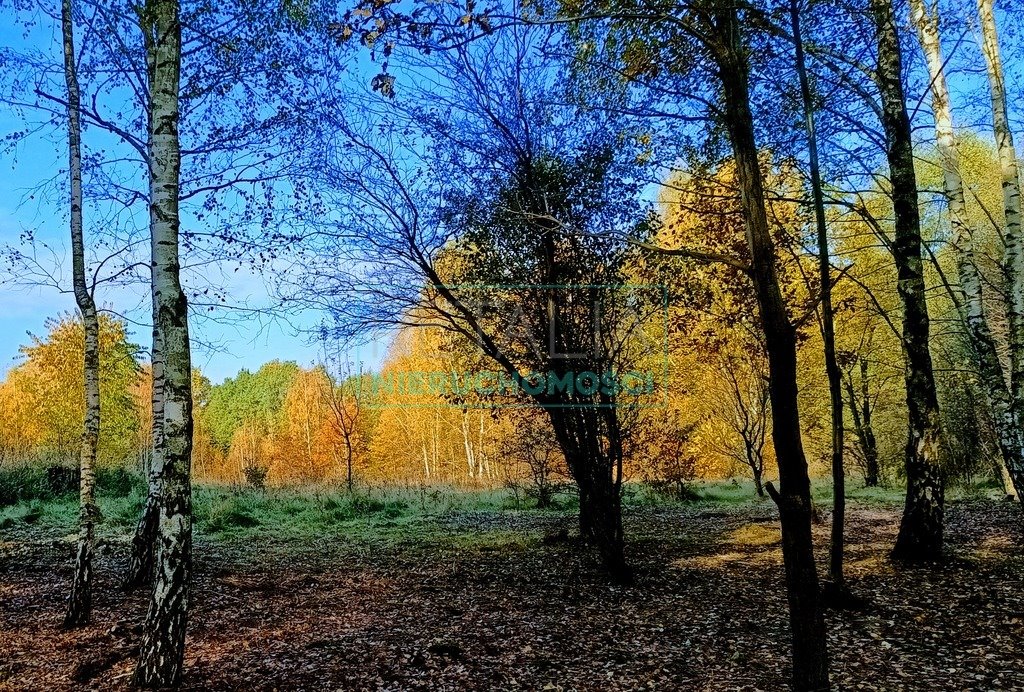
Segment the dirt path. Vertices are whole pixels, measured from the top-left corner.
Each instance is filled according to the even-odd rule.
[[[635,588],[609,587],[588,557],[570,543],[543,541],[544,533],[571,522],[567,518],[485,514],[452,516],[438,520],[450,539],[426,543],[346,541],[344,531],[298,546],[272,540],[266,527],[252,544],[199,539],[186,680],[187,689],[435,689],[439,690],[610,689],[784,689],[786,681],[787,630],[776,522],[768,505],[756,511],[634,510],[626,517],[631,557],[640,570]],[[846,689],[1024,689],[1024,591],[1020,508],[1006,504],[971,503],[950,508],[948,536],[956,558],[941,570],[897,569],[884,560],[898,521],[895,510],[856,506],[851,513],[849,571],[852,588],[872,601],[867,611],[828,614],[834,685]],[[125,689],[145,605],[145,595],[118,592],[113,577],[124,558],[121,546],[108,546],[100,557],[94,626],[67,634],[58,629],[71,563],[67,545],[24,535],[0,545],[0,689]],[[815,527],[820,547],[827,541],[827,525]]]

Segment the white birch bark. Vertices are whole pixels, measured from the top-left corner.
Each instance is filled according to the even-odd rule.
[[[985,313],[981,278],[975,260],[973,238],[967,215],[963,185],[959,165],[959,154],[954,132],[950,97],[945,77],[937,11],[928,8],[923,0],[910,0],[911,15],[929,71],[937,147],[943,176],[944,194],[946,198],[957,256],[957,267],[963,295],[963,316],[987,399],[993,415],[1001,456],[1015,487],[1019,490],[1024,482],[1024,444],[1016,408],[1012,404],[1012,398]]]
[[[1001,172],[1005,219],[1004,236],[1005,245],[1003,267],[1008,287],[1007,314],[1009,326],[1009,344],[1011,368],[1010,387],[1014,405],[1019,414],[1024,403],[1024,240],[1021,236],[1021,209],[1017,157],[1008,118],[1005,84],[992,0],[977,0],[981,33],[981,47],[986,62],[992,105],[993,127]]]
[[[175,687],[181,682],[191,574],[192,516],[190,479],[193,423],[192,417],[191,366],[186,297],[180,285],[179,234],[179,198],[180,152],[178,132],[181,47],[181,31],[178,0],[148,0],[140,12],[140,24],[144,32],[149,73],[149,119],[150,219],[152,262],[152,286],[155,307],[154,334],[161,349],[163,406],[158,438],[153,445],[162,447],[159,489],[159,513],[153,589],[134,679],[135,686],[150,688]]]
[[[74,295],[82,317],[84,334],[84,385],[85,413],[80,455],[80,497],[79,536],[73,581],[64,621],[66,628],[89,623],[91,612],[91,583],[96,521],[100,517],[95,500],[95,466],[100,428],[99,337],[99,324],[96,306],[86,278],[83,215],[80,109],[80,94],[74,45],[72,0],[62,0],[62,29],[65,79],[68,93],[67,117],[68,121],[70,195],[70,226],[72,253]]]

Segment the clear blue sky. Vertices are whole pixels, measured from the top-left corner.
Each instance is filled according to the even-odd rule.
[[[66,203],[61,195],[32,195],[39,185],[63,166],[64,151],[44,137],[34,137],[18,148],[17,159],[9,153],[0,154],[0,167],[4,182],[0,187],[0,242],[17,244],[21,234],[28,229],[55,250],[52,263],[64,287],[70,284],[69,239]],[[303,318],[296,324],[268,320],[261,323],[228,315],[225,321],[201,317],[191,321],[196,343],[194,362],[215,382],[232,375],[242,368],[254,369],[271,359],[294,360],[307,365],[318,359],[319,346],[308,343],[308,338],[299,328],[316,322],[315,314]],[[4,287],[0,288],[3,306],[0,310],[0,375],[17,362],[19,346],[29,342],[28,333],[44,334],[46,319],[75,309],[73,295],[47,287]],[[145,347],[149,341],[144,295],[138,294],[146,288],[99,289],[100,304],[121,311],[140,323],[132,325],[133,339]],[[266,303],[266,290],[260,277],[245,276],[234,280],[234,294],[242,292],[255,304]],[[12,124],[10,112],[4,112],[0,119],[0,137],[10,131]]]
[[[69,285],[67,197],[51,186],[48,195],[33,194],[66,164],[66,142],[63,131],[45,128],[21,143],[15,151],[0,150],[0,246],[17,242],[19,235],[28,229],[55,249],[56,262],[62,269],[61,284]],[[271,359],[294,360],[307,365],[317,360],[321,346],[308,343],[308,337],[293,325],[280,322],[236,319],[225,322],[203,318],[192,320],[195,344],[194,363],[216,382],[244,368],[254,369]],[[0,287],[0,377],[17,361],[19,346],[28,342],[28,332],[43,334],[46,319],[75,308],[71,295],[53,289]],[[33,46],[51,55],[55,66],[61,61],[58,27],[49,19],[42,16],[27,36],[10,21],[0,24],[0,49]],[[133,327],[133,339],[145,347],[149,341],[145,286],[106,290],[98,296],[100,303],[125,312],[140,323]],[[967,110],[969,92],[977,98],[985,92],[981,77],[954,73],[950,77],[961,125],[984,126],[987,117],[982,98]],[[241,273],[229,275],[228,284],[233,298],[248,298],[251,304],[265,304],[267,296],[261,277]],[[1024,82],[1021,65],[1012,50],[1003,52],[1011,95],[1011,116],[1019,126],[1021,92]],[[968,30],[959,35],[948,28],[944,39],[962,55],[972,55],[977,65],[977,48]],[[0,104],[0,138],[25,127],[24,119]],[[372,367],[380,363],[382,347],[378,345],[358,355]],[[315,324],[318,315],[299,316],[298,327]],[[928,117],[926,113],[916,124],[924,126]],[[1013,41],[1015,37],[1009,30],[1003,37]],[[908,56],[914,64],[918,56]]]
[[[0,151],[0,246],[18,243],[20,234],[29,231],[55,251],[45,262],[52,266],[65,290],[70,286],[69,236],[66,194],[61,187],[50,186],[44,193],[41,188],[66,166],[66,134],[61,130],[45,127],[21,142],[14,151]],[[243,368],[255,369],[271,359],[294,360],[307,365],[316,361],[321,347],[310,343],[308,337],[296,328],[316,323],[317,315],[302,316],[290,324],[280,321],[244,319],[229,315],[223,322],[203,315],[191,321],[195,344],[193,360],[215,383]],[[76,308],[71,294],[51,288],[1,286],[0,291],[0,377],[18,360],[18,348],[29,341],[28,333],[44,334],[46,319]],[[28,35],[8,21],[0,25],[0,48],[23,50],[29,45],[52,56],[55,66],[60,64],[59,26],[42,16]],[[98,303],[124,313],[138,323],[131,325],[133,340],[146,348],[150,340],[144,286],[99,290]],[[231,297],[246,298],[252,306],[266,304],[268,296],[262,278],[243,271],[229,274]],[[0,106],[0,138],[26,127],[26,119],[6,106]],[[86,146],[97,145],[94,131],[86,134]],[[85,219],[88,234],[91,220]]]

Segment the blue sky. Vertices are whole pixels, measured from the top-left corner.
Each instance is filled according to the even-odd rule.
[[[42,137],[34,137],[18,148],[17,158],[9,153],[0,153],[0,169],[6,182],[0,186],[0,242],[17,244],[20,234],[29,230],[54,250],[54,267],[65,286],[70,284],[69,237],[66,208],[62,196],[33,194],[39,184],[63,166],[66,153]],[[308,365],[316,361],[321,347],[311,343],[301,328],[314,323],[317,316],[311,315],[291,324],[281,320],[266,320],[261,323],[225,314],[226,320],[199,318],[191,321],[196,347],[193,355],[194,363],[217,383],[242,368],[256,369],[264,362],[275,359],[292,360]],[[18,361],[18,347],[29,342],[28,333],[44,334],[46,319],[75,309],[73,295],[50,287],[28,286],[2,286],[3,308],[0,312],[0,375]],[[149,340],[146,318],[144,286],[113,288],[100,288],[99,304],[127,311],[127,316],[138,321],[131,326],[134,341],[146,346]],[[253,304],[266,303],[267,295],[262,279],[251,275],[234,280],[234,294],[245,293]],[[0,136],[8,132],[12,124],[10,114],[6,112],[0,120]]]
[[[65,194],[51,186],[48,193],[39,194],[40,187],[66,165],[66,143],[64,131],[46,127],[20,143],[15,150],[0,149],[0,246],[17,242],[19,235],[29,230],[55,250],[55,268],[61,268],[61,284],[69,285],[67,202]],[[241,368],[255,369],[272,359],[293,360],[306,365],[316,362],[323,347],[311,341],[301,328],[314,325],[320,316],[311,314],[292,317],[291,321],[246,319],[238,315],[226,315],[226,320],[209,319],[202,315],[191,322],[195,340],[194,363],[216,382],[234,374]],[[3,302],[0,311],[0,376],[18,360],[18,348],[29,341],[28,333],[43,334],[46,319],[74,309],[73,296],[52,288],[0,286]],[[959,123],[984,127],[987,116],[984,101],[985,90],[980,75],[956,74],[955,65],[959,58],[950,62],[950,77]],[[145,286],[104,288],[98,297],[101,305],[113,307],[137,322],[132,327],[134,341],[145,346],[149,340]],[[51,55],[55,66],[61,63],[58,28],[51,19],[41,17],[27,36],[11,22],[0,24],[0,49],[33,46]],[[233,299],[244,300],[253,305],[267,304],[269,297],[262,278],[244,270],[237,273],[225,271],[223,280]],[[1013,59],[1013,51],[1003,51],[1011,95],[1011,117],[1018,126],[1022,80],[1020,63]],[[943,38],[977,66],[977,47],[969,31],[958,37],[948,30]],[[25,127],[24,118],[0,105],[0,138]],[[383,349],[378,343],[369,354],[364,348],[361,359],[374,366],[380,361]],[[86,145],[102,146],[102,134],[86,132]],[[925,112],[915,123],[929,129],[930,120]],[[1005,38],[1017,39],[1011,30]],[[909,56],[912,62],[919,62],[917,56]],[[144,227],[143,218],[135,222]]]
[[[53,250],[46,262],[65,289],[70,285],[69,236],[66,193],[59,187],[44,185],[66,165],[67,148],[64,130],[43,127],[11,149],[0,150],[0,169],[3,173],[0,189],[0,245],[18,245],[21,234],[30,230],[39,241]],[[316,362],[323,347],[312,342],[302,328],[316,323],[317,315],[293,317],[289,320],[255,320],[228,314],[221,319],[199,315],[191,324],[195,343],[193,361],[216,383],[244,368],[254,369],[272,359],[293,360],[306,365]],[[76,309],[72,294],[52,287],[0,285],[4,305],[0,313],[0,377],[19,360],[19,347],[29,342],[29,333],[43,335],[46,319]],[[122,312],[131,320],[132,339],[144,347],[149,343],[145,288],[145,286],[101,287],[97,295],[99,304]],[[31,46],[52,55],[55,65],[60,65],[59,27],[49,18],[41,17],[27,35],[8,21],[0,26],[0,47],[21,50]],[[265,305],[270,300],[262,277],[244,270],[237,272],[225,272],[231,296],[252,305]],[[26,127],[26,119],[12,109],[0,105],[0,138]],[[106,146],[101,132],[87,130],[84,136],[86,147]],[[85,223],[88,244],[90,228],[87,206]],[[14,283],[26,284],[29,277],[18,275]]]

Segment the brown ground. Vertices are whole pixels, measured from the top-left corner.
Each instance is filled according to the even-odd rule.
[[[462,514],[440,519],[448,540],[350,541],[342,532],[299,546],[265,536],[250,545],[200,539],[187,663],[187,689],[477,689],[698,689],[783,689],[786,685],[787,631],[776,526],[770,506],[702,513],[695,509],[631,510],[627,520],[631,557],[640,570],[635,588],[609,587],[589,559],[570,544],[545,545],[540,537],[568,519],[508,514]],[[896,568],[884,559],[899,517],[895,508],[854,506],[850,524],[849,578],[854,590],[872,601],[867,611],[828,614],[833,683],[841,689],[1024,689],[1024,620],[1021,509],[1008,503],[978,502],[951,506],[948,515],[948,535],[954,558],[940,569]],[[123,546],[109,546],[100,558],[94,626],[67,634],[57,629],[71,564],[68,544],[23,536],[0,545],[0,689],[124,689],[146,598],[117,591],[113,576],[124,557]],[[827,539],[827,525],[815,528],[821,546]]]

